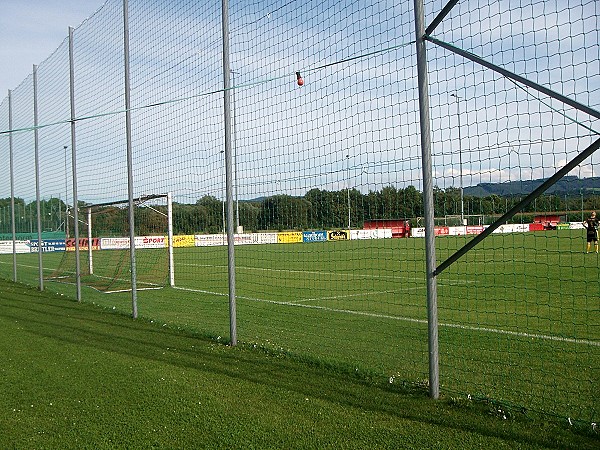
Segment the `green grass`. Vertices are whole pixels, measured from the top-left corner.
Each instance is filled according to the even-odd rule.
[[[71,300],[64,297],[0,280],[0,348],[4,359],[0,368],[0,447],[5,448],[316,448],[487,448],[492,449],[597,448],[600,440],[591,430],[547,420],[530,413],[512,412],[492,403],[476,402],[457,396],[431,401],[420,387],[379,381],[363,373],[348,373],[314,360],[303,362],[286,354],[245,345],[233,348],[199,334],[143,320],[133,320],[122,314]]]
[[[438,297],[441,389],[445,394],[493,399],[514,408],[540,411],[565,420],[569,417],[588,424],[600,421],[599,400],[595,384],[600,377],[600,311],[597,255],[585,255],[582,233],[566,231],[491,236],[438,277]],[[240,342],[340,367],[348,367],[396,382],[421,383],[428,378],[427,317],[423,239],[384,240],[236,247],[237,329]],[[176,284],[180,289],[165,288],[157,291],[139,291],[138,308],[141,318],[212,336],[223,343],[229,341],[229,315],[226,248],[175,248]],[[131,312],[131,294],[103,294],[84,288],[83,300],[127,314]],[[20,280],[35,285],[37,255],[18,255]],[[462,237],[437,238],[437,261],[442,261],[467,241]],[[100,258],[115,258],[112,252],[95,252],[96,270],[112,267]],[[74,286],[47,282],[48,289],[73,296]],[[138,251],[137,256],[142,268],[146,260],[156,260],[156,251]],[[45,254],[44,266],[50,269],[58,264],[61,254]],[[10,258],[0,258],[0,273],[10,278]]]

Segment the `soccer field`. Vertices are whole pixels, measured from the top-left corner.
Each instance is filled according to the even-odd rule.
[[[583,253],[584,241],[580,232],[561,231],[491,236],[438,277],[438,299],[441,390],[450,394],[485,397],[554,414],[593,421],[598,419],[598,395],[593,383],[600,379],[600,323],[598,255]],[[294,354],[300,357],[387,377],[393,382],[426,382],[428,372],[427,305],[423,239],[387,239],[383,240],[246,246],[235,247],[238,339],[242,342]],[[138,305],[140,317],[213,335],[217,340],[229,340],[229,313],[227,251],[225,247],[175,248],[175,288],[139,291]],[[128,313],[132,312],[130,293],[105,294],[84,287],[83,300]],[[37,267],[37,255],[17,255],[20,280],[34,284]],[[437,261],[441,262],[467,241],[464,237],[437,238]],[[74,295],[74,286],[47,281],[47,289]],[[12,256],[2,255],[0,270],[3,277],[10,278]],[[50,273],[62,255],[44,254],[44,265]],[[146,259],[158,258],[156,251],[140,251],[136,253],[141,267]],[[101,258],[109,251],[95,253],[95,270],[105,270]]]

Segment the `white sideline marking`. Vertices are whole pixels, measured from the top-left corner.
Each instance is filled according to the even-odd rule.
[[[236,269],[272,272],[296,273],[301,274],[328,275],[357,278],[391,279],[398,280],[426,282],[425,278],[415,277],[408,277],[389,275],[358,274],[353,272],[329,272],[285,269],[261,268],[254,267],[240,266],[236,265]],[[229,267],[225,265],[196,264],[194,263],[178,263],[179,266],[204,267],[226,269]],[[473,284],[476,282],[472,280],[445,280],[447,283],[442,282],[438,279],[438,285],[454,285],[451,283],[462,284]]]
[[[566,338],[558,336],[520,332],[484,327],[478,327],[447,323],[439,323],[438,325],[442,327],[455,328],[472,331],[484,332],[537,339],[600,347],[600,341],[593,341],[584,339]],[[299,303],[270,300],[240,296],[236,296],[240,299],[290,306],[309,308],[364,316],[389,319],[422,324],[427,324],[427,320],[373,313],[331,308],[322,306],[310,305]],[[185,291],[203,293],[218,296],[229,296],[226,294],[204,290],[179,287],[176,286],[172,288]],[[289,271],[290,272],[323,274],[338,275],[345,275],[342,273],[338,273],[294,271]],[[314,301],[322,299],[329,299],[342,298],[345,296],[338,296],[336,297],[329,297],[305,299],[302,301]],[[245,269],[258,270],[288,271],[284,269],[267,269],[240,267]],[[228,267],[226,266],[219,266],[188,264],[181,265],[208,267]],[[37,266],[31,266],[20,264],[21,267],[37,268]],[[396,278],[400,279],[402,277],[384,276],[379,277]],[[370,292],[372,293],[386,293],[392,291]],[[361,275],[363,277],[378,277],[380,276]],[[353,294],[348,296],[357,296],[366,294]],[[12,263],[0,261],[3,264],[12,264]],[[42,268],[45,270],[54,270],[52,269]]]
[[[397,294],[403,292],[422,289],[426,287],[414,287],[405,289],[401,291],[395,290],[373,291],[363,292],[352,294],[339,295],[326,297],[302,298],[297,301],[303,303],[305,302],[324,300],[332,300],[348,298],[359,297],[367,297],[371,295],[386,294]]]
[[[551,341],[600,347],[600,341],[595,341],[584,339],[567,338],[558,336],[520,332],[484,327],[479,327],[447,323],[438,323],[440,327],[454,328],[471,331],[483,332]],[[312,309],[363,316],[395,320],[426,325],[428,320],[382,314],[332,308],[328,307],[291,302],[271,300],[241,296],[237,296],[239,299],[289,306]],[[174,287],[174,289],[178,289],[186,291],[203,293],[220,296],[227,296],[227,294],[189,288]]]

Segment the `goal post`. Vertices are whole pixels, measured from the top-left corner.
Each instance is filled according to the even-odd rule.
[[[126,236],[129,228],[128,215],[128,199],[87,205],[87,239],[80,240],[80,247],[87,252],[87,265],[81,265],[83,283],[103,292],[113,292],[131,290],[131,277],[130,238]],[[173,287],[175,283],[173,244],[173,213],[171,193],[142,196],[134,200],[134,234],[136,253],[135,261],[137,278],[136,289],[156,289],[168,284]],[[74,274],[69,242],[67,242],[65,255],[59,267],[50,279],[68,281]]]

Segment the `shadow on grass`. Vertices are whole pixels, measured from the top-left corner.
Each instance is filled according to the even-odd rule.
[[[455,402],[429,400],[425,389],[416,388],[411,384],[390,384],[361,373],[353,373],[352,368],[337,366],[333,363],[307,360],[300,361],[288,355],[242,345],[232,348],[207,335],[200,335],[143,320],[134,320],[121,314],[103,310],[91,304],[81,304],[60,296],[44,293],[22,286],[0,281],[0,316],[17,322],[23,331],[47,339],[75,345],[83,352],[88,348],[212,374],[297,393],[340,405],[431,425],[513,441],[516,447],[523,443],[552,448],[598,448],[598,436],[575,433],[571,430],[539,419],[525,416],[507,422],[491,415],[485,405],[459,405]]]

